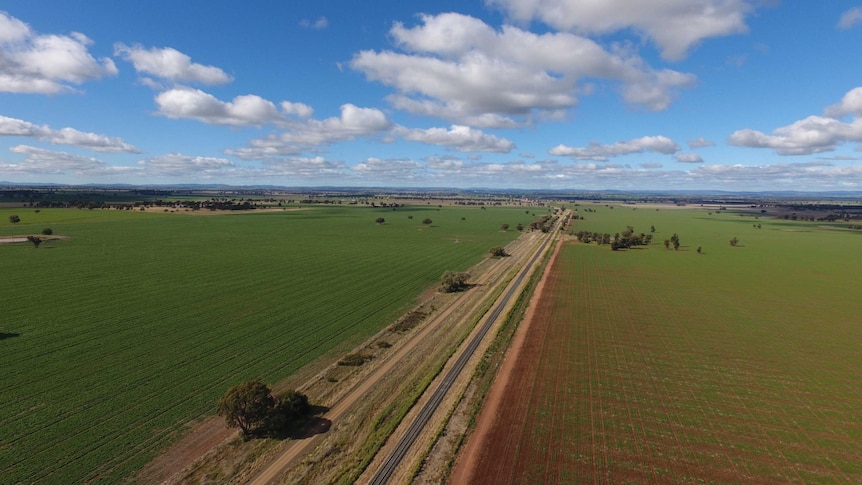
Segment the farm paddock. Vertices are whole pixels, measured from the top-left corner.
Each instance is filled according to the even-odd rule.
[[[670,227],[692,245],[679,251],[665,250],[657,241],[645,249],[614,252],[608,247],[572,242],[563,247],[548,278],[523,348],[510,376],[499,376],[495,385],[506,385],[501,407],[481,411],[494,414],[468,483],[857,483],[862,481],[862,421],[859,416],[862,372],[862,327],[858,323],[862,303],[855,297],[852,282],[862,266],[853,255],[859,234],[822,227],[822,221],[813,224],[761,219],[762,229],[740,232],[751,225],[751,218],[711,217],[700,211],[663,211],[647,218],[618,208],[580,222],[581,228],[641,226],[657,219],[667,238]],[[738,232],[745,245],[731,248],[726,238]],[[711,248],[700,255],[691,248],[698,244]]]

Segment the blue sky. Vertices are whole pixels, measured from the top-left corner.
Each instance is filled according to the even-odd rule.
[[[509,0],[413,2],[392,0],[299,2],[251,1],[116,2],[106,1],[5,0],[0,7],[0,180],[15,182],[164,184],[175,183],[305,186],[476,187],[558,189],[862,190],[862,3],[849,1],[809,2],[765,0]]]

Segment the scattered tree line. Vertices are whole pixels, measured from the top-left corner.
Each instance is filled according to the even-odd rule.
[[[529,228],[530,231],[540,230],[544,233],[548,233],[551,229],[556,221],[557,216],[551,215],[545,215],[534,221],[530,223]]]
[[[635,234],[633,226],[627,226],[625,230],[612,236],[608,233],[581,231],[575,234],[579,241],[588,244],[595,241],[598,245],[611,245],[611,249],[615,251],[622,249],[626,249],[638,246],[646,246],[652,243],[653,234],[643,234],[645,233]]]

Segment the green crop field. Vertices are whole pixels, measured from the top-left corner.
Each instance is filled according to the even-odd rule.
[[[573,231],[621,232],[630,224],[639,232],[657,228],[651,247],[614,252],[606,245],[570,243],[561,250],[524,349],[529,358],[519,363],[499,422],[512,424],[493,435],[500,448],[488,454],[493,463],[479,466],[486,483],[862,483],[862,301],[858,294],[862,234],[843,224],[795,222],[699,209],[665,209],[581,204],[577,209],[585,219],[574,224]],[[681,239],[680,251],[666,250],[662,242],[676,232]],[[740,239],[737,248],[728,243],[734,235]]]
[[[526,225],[535,218],[522,208],[403,207],[396,210],[348,207],[311,207],[303,210],[216,215],[167,214],[124,211],[64,209],[0,209],[0,236],[40,233],[46,227],[69,239],[46,242],[36,250],[30,243],[0,244],[0,483],[50,483],[121,482],[179,435],[188,422],[213,414],[215,402],[229,386],[252,378],[275,384],[322,354],[354,345],[380,330],[411,306],[416,296],[436,283],[445,270],[463,271],[484,258],[490,247],[510,242],[518,231],[500,231],[501,223]],[[21,216],[20,224],[9,223],[11,213]],[[386,224],[374,224],[377,217],[385,217]],[[427,227],[420,222],[427,217],[434,222]]]

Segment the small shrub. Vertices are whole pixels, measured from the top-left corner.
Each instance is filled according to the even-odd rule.
[[[357,367],[362,365],[369,360],[371,360],[372,356],[362,353],[354,353],[347,355],[338,361],[338,365],[345,366],[355,366]]]
[[[417,310],[409,313],[391,327],[392,332],[404,333],[416,327],[426,317],[426,313]]]
[[[51,235],[53,234],[53,230],[50,228],[46,228],[42,230],[42,235]]]

